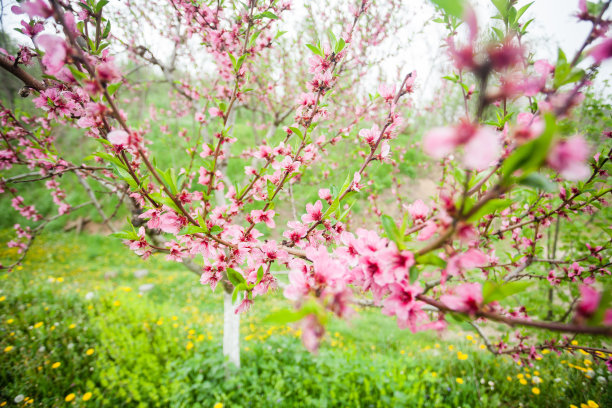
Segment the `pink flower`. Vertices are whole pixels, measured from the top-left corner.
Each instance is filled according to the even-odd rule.
[[[122,130],[115,130],[108,133],[107,138],[110,143],[121,148],[123,148],[127,146],[129,142],[129,134],[126,132]]]
[[[417,240],[421,241],[425,241],[429,239],[434,235],[438,228],[435,222],[434,222],[430,220],[425,223],[425,227],[421,229],[418,235],[417,236]]]
[[[330,189],[325,188],[323,189],[319,189],[318,194],[320,199],[327,201],[330,205],[332,201],[332,197]]]
[[[323,219],[322,204],[320,200],[318,200],[314,205],[310,204],[306,205],[307,214],[302,215],[301,219],[304,224],[308,224],[308,223],[321,221]]]
[[[240,314],[245,312],[249,310],[253,304],[253,300],[246,298],[237,306],[235,310],[235,314]]]
[[[416,322],[427,316],[421,309],[421,302],[416,302],[416,296],[422,292],[421,287],[414,285],[410,285],[405,282],[401,284],[394,283],[390,285],[391,293],[388,297],[383,300],[383,304],[382,313],[389,316],[396,316],[400,328],[408,327],[412,332],[416,332]]]
[[[53,15],[53,11],[49,4],[42,0],[31,0],[22,2],[19,6],[13,6],[11,9],[12,12],[17,15],[26,13],[31,18],[37,17],[41,17],[44,19],[51,17]]]
[[[453,294],[445,294],[440,297],[441,301],[452,310],[473,314],[478,311],[483,300],[482,293],[482,286],[478,283],[465,283],[454,288]]]
[[[63,68],[68,53],[67,52],[68,48],[64,40],[58,36],[46,34],[41,34],[36,39],[37,44],[45,50],[45,54],[42,59],[42,61],[46,68],[46,73],[50,75],[55,75]]]
[[[471,248],[464,253],[455,255],[448,260],[446,271],[449,275],[454,276],[466,270],[481,267],[486,265],[489,259],[487,255],[476,249]]]
[[[202,274],[200,279],[200,283],[204,285],[210,285],[211,289],[214,291],[216,287],[218,282],[220,281],[222,277],[221,273],[217,270],[212,268],[209,270],[205,270]]]
[[[612,38],[605,38],[601,43],[597,45],[589,52],[590,56],[594,58],[595,62],[598,64],[611,57],[612,57]]]
[[[589,167],[586,163],[589,153],[589,149],[587,144],[583,137],[579,135],[575,135],[565,140],[561,141],[554,146],[549,153],[547,160],[550,167],[559,172],[566,179],[572,181],[582,180],[588,177],[590,173]]]
[[[472,137],[469,142],[465,145],[464,150],[463,163],[468,169],[477,170],[481,170],[493,164],[499,156],[501,149],[499,138],[496,132],[486,127],[484,128],[480,128]]]
[[[320,342],[325,332],[325,329],[318,320],[316,316],[311,314],[303,318],[301,326],[302,334],[301,338],[305,348],[309,351],[314,353],[318,350]]]
[[[359,132],[359,136],[363,138],[363,139],[368,145],[373,146],[375,145],[378,140],[380,136],[380,130],[377,125],[373,125],[372,128],[368,129],[361,129]]]
[[[161,215],[159,222],[159,229],[167,233],[178,234],[182,228],[186,223],[185,218],[177,215],[174,211],[170,210]]]
[[[500,141],[497,133],[487,127],[478,127],[466,121],[464,121],[454,127],[449,127],[435,128],[431,130],[424,136],[423,143],[423,147],[426,153],[437,159],[441,159],[451,153],[459,146],[464,146],[463,164],[469,169],[476,170],[480,170],[490,165],[498,158],[501,148]]]
[[[425,205],[423,201],[418,199],[406,207],[406,209],[414,221],[423,221],[426,219],[429,212],[429,206]]]
[[[254,222],[257,223],[263,222],[270,228],[275,228],[275,224],[274,220],[275,210],[269,210],[265,211],[261,210],[254,210],[250,212]]]
[[[596,290],[591,287],[587,285],[581,285],[579,288],[581,297],[580,302],[577,307],[577,311],[581,316],[588,317],[592,316],[596,311],[599,305],[600,300],[601,296]]]
[[[392,101],[393,101],[396,91],[395,89],[395,85],[380,84],[378,88],[378,91],[381,97],[388,103]]]

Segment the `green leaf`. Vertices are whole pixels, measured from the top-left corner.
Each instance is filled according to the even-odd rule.
[[[263,266],[260,266],[257,272],[257,279],[256,284],[259,284],[263,278],[264,274]]]
[[[207,228],[199,226],[191,225],[189,225],[182,229],[178,235],[189,235],[201,233],[206,233],[208,232]]]
[[[109,3],[109,0],[101,0],[96,4],[95,11],[96,14],[100,13],[105,5]]]
[[[513,200],[509,199],[492,199],[488,201],[473,214],[469,217],[467,221],[470,222],[477,221],[481,219],[485,216],[499,210],[503,210],[513,204]]]
[[[538,138],[524,144],[516,149],[504,162],[501,168],[504,181],[507,184],[511,179],[513,173],[519,169],[523,171],[523,177],[531,172],[538,169],[544,161],[548,153],[556,128],[555,117],[551,114],[545,114],[544,118],[546,126],[544,131]]]
[[[110,234],[110,236],[111,236],[126,240],[139,240],[138,236],[135,232],[131,231],[121,231],[114,233]]]
[[[545,192],[554,192],[557,190],[556,186],[549,178],[544,175],[540,173],[535,172],[527,175],[519,180],[519,184],[531,187],[537,190],[541,190]]]
[[[319,305],[313,301],[308,301],[302,308],[298,310],[284,309],[279,310],[271,313],[262,320],[266,323],[277,324],[286,324],[298,321],[307,316],[311,314],[320,315],[321,311]]]
[[[431,2],[438,6],[448,14],[460,19],[463,17],[464,5],[464,1],[460,0],[431,0]]]
[[[264,17],[272,19],[279,19],[279,17],[273,13],[269,11],[266,11],[257,15],[253,16],[253,19],[256,20],[264,18]]]
[[[409,279],[411,284],[412,284],[417,281],[417,280],[419,276],[419,271],[417,267],[413,265],[410,269],[409,272]]]
[[[388,238],[396,244],[399,249],[404,249],[403,236],[401,232],[398,228],[394,220],[390,216],[386,215],[382,215],[381,220],[383,228]]]
[[[502,300],[508,297],[522,292],[534,283],[532,282],[521,281],[509,282],[502,285],[492,281],[486,281],[483,286],[483,303],[488,303]]]
[[[417,264],[430,265],[436,266],[441,268],[445,268],[447,263],[442,259],[438,256],[430,252],[424,255],[418,256],[416,257],[415,261]]]
[[[122,84],[122,82],[118,82],[118,83],[108,85],[107,88],[107,90],[110,95],[114,95],[115,93]]]
[[[243,283],[241,283],[236,286],[235,287],[232,294],[232,304],[234,304],[236,302],[238,295],[241,291],[243,291],[247,290],[247,286]]]
[[[228,278],[232,284],[236,287],[241,284],[244,284],[246,288],[246,281],[242,275],[237,271],[231,268],[227,268],[227,274]]]
[[[313,53],[322,57],[323,58],[325,58],[325,55],[322,50],[315,46],[310,44],[306,44],[306,45]]]
[[[216,235],[222,232],[223,230],[223,228],[217,225],[213,225],[209,232],[212,235]]]
[[[496,8],[500,14],[500,15],[504,20],[504,22],[507,18],[508,8],[508,4],[507,0],[491,0],[491,1]]]
[[[103,32],[102,37],[106,39],[109,35],[111,30],[111,22],[109,21],[107,21],[107,23]]]

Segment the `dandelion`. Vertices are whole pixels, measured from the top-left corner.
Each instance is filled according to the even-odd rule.
[[[595,402],[591,400],[588,400],[587,403],[588,407],[591,408],[599,408],[599,405]]]
[[[88,351],[87,349],[85,354],[89,356],[92,356],[90,355],[94,354],[95,350],[93,348],[89,348]]]
[[[472,341],[473,339],[474,338],[470,335],[467,335],[466,338],[468,341]]]
[[[510,381],[512,381],[512,377],[511,376],[507,376],[507,380]]]
[[[112,304],[117,307],[121,305],[119,304],[121,304],[119,300],[117,300]]]
[[[13,346],[7,346],[6,348],[5,346],[4,352],[8,352],[7,353],[11,351],[12,349],[13,351]]]
[[[224,405],[222,404],[224,403],[218,402],[212,407],[215,408],[223,408]]]
[[[65,398],[66,403],[67,402],[70,402],[74,400],[76,396],[75,395],[74,393],[72,393],[68,394]]]
[[[5,301],[6,300],[6,296],[1,296],[0,298],[0,302]]]
[[[92,394],[91,392],[87,392],[83,395],[82,399],[83,401],[87,401],[92,398]]]
[[[539,395],[540,393],[540,389],[536,387],[533,387],[532,389],[532,393],[536,395]]]
[[[400,350],[400,354],[404,355],[405,354],[405,350]]]
[[[456,378],[456,382],[459,384],[463,384],[464,382],[465,381],[461,378]]]
[[[522,377],[519,381],[521,385],[526,385],[527,383],[527,381],[523,378]]]
[[[483,344],[482,343],[479,347],[480,349],[485,350],[486,348],[487,347]]]
[[[454,346],[453,345],[449,345],[448,348],[449,351],[453,351],[454,350]]]
[[[54,363],[53,363],[51,367],[54,369],[55,369],[61,366],[61,362],[56,362]]]
[[[74,324],[70,324],[69,327],[69,329],[74,329],[76,326],[76,324],[72,323]]]
[[[194,346],[194,344],[190,341],[189,341],[186,346],[187,351],[188,350],[191,350]]]
[[[458,353],[457,351],[457,355],[458,359],[463,361],[468,359],[468,355],[459,351]]]
[[[42,327],[44,323],[43,322],[39,322],[35,324],[34,327],[36,329]]]
[[[5,322],[8,324],[12,324],[14,321],[14,319],[9,319]]]

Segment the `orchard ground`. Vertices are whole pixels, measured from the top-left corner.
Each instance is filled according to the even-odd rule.
[[[305,351],[293,327],[261,324],[266,315],[277,308],[290,306],[281,294],[257,299],[254,309],[242,317],[241,336],[242,370],[226,369],[221,352],[222,298],[220,289],[213,293],[179,265],[168,263],[160,255],[147,262],[127,253],[121,243],[103,236],[48,233],[37,239],[26,261],[13,272],[0,274],[0,406],[99,406],[258,407],[279,406],[330,407],[345,406],[376,407],[390,406],[459,407],[599,407],[612,406],[612,378],[605,366],[580,353],[545,354],[531,367],[518,365],[508,357],[496,357],[489,353],[477,334],[468,330],[451,330],[440,336],[433,332],[412,333],[398,330],[394,320],[381,314],[379,310],[361,310],[349,321],[330,320],[327,335],[318,355]],[[11,237],[11,231],[3,232],[0,259],[4,263],[18,256],[3,244]],[[592,340],[578,335],[574,340],[577,344]]]

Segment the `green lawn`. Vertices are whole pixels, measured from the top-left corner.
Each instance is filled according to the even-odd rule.
[[[224,367],[221,351],[222,295],[200,285],[196,276],[158,256],[144,263],[113,238],[52,233],[39,237],[22,267],[12,273],[0,272],[0,406],[156,406],[211,407],[220,402],[226,407],[329,407],[348,406],[371,407],[395,406],[528,407],[567,407],[591,401],[602,407],[612,406],[612,378],[602,364],[597,365],[583,354],[547,354],[532,367],[519,366],[508,357],[493,357],[474,333],[451,328],[442,338],[431,332],[414,334],[398,330],[394,321],[375,310],[362,311],[348,322],[334,320],[329,324],[326,338],[317,356],[304,351],[296,328],[261,324],[262,318],[273,309],[288,306],[281,293],[257,300],[252,311],[243,316],[241,331],[242,369],[238,372]],[[0,263],[5,265],[17,255],[3,244],[13,233],[6,231],[1,238]],[[136,278],[133,271],[147,268],[148,276]],[[153,289],[141,295],[139,287],[153,283]]]

